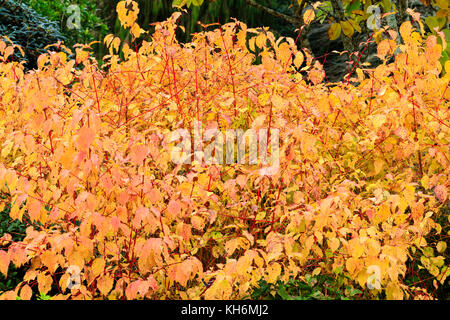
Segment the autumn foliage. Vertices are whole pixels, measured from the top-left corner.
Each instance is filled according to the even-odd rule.
[[[125,7],[125,0],[118,5],[120,19],[135,37],[145,37],[147,41],[126,43],[111,35],[104,40],[111,50],[102,67],[89,54],[89,46],[79,45],[73,52],[61,45],[38,57],[38,69],[24,73],[22,64],[7,60],[17,48],[6,42],[0,42],[0,181],[3,206],[10,206],[10,217],[29,223],[24,241],[14,243],[6,234],[0,240],[0,272],[6,275],[11,264],[28,268],[22,283],[0,296],[5,299],[31,299],[36,293],[49,294],[56,299],[238,299],[248,296],[262,278],[271,283],[326,273],[374,298],[403,299],[434,295],[404,281],[415,265],[426,269],[436,288],[444,284],[449,275],[446,245],[448,220],[442,208],[448,207],[449,143],[449,61],[443,69],[439,61],[442,48],[436,36],[426,37],[408,21],[400,29],[403,45],[388,37],[379,43],[378,54],[384,63],[373,69],[356,69],[356,76],[340,83],[325,84],[323,67],[305,50],[298,50],[293,39],[276,39],[270,31],[250,29],[240,22],[208,27],[184,45],[175,39],[179,14],[155,26],[151,35],[135,24],[138,6]],[[174,165],[169,155],[177,142],[170,142],[170,133],[180,127],[192,130],[194,121],[223,130],[230,128],[276,128],[280,130],[280,170],[272,176],[261,173],[259,164],[207,165],[200,163]],[[380,269],[380,289],[367,289],[370,265]],[[76,271],[80,271],[79,286],[67,288]],[[215,279],[208,288],[203,283]],[[260,63],[255,63],[258,48]]]

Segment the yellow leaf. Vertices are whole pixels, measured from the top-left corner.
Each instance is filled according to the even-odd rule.
[[[306,10],[303,16],[304,24],[307,25],[311,23],[314,19],[315,18],[315,14],[313,10],[311,9],[307,9],[309,10]]]
[[[341,30],[341,25],[338,23],[332,23],[328,31],[328,35],[330,40],[335,40],[340,36]]]
[[[400,199],[399,206],[399,211],[400,213],[404,213],[406,209],[408,206],[407,202],[403,197]]]
[[[352,257],[346,260],[346,267],[352,277],[357,274],[356,273],[360,270],[358,270],[361,264],[359,260],[356,258]]]
[[[398,214],[400,215],[396,215],[394,219],[395,224],[399,225],[405,222],[406,220],[409,216],[410,215],[404,214]]]
[[[2,158],[6,158],[8,156],[12,149],[14,145],[14,144],[15,143],[11,142],[7,144],[5,144],[7,145],[3,147],[1,151],[1,154]]]
[[[192,217],[191,218],[191,222],[192,226],[196,229],[201,230],[204,228],[205,224],[205,223],[204,219],[198,216],[194,216]]]
[[[111,43],[111,45],[109,49],[111,55],[115,51],[117,51],[120,46],[121,42],[120,38],[116,37],[115,37]]]
[[[105,260],[102,258],[96,258],[92,264],[92,265],[91,269],[94,276],[95,277],[103,273],[105,266]]]
[[[84,265],[84,259],[79,250],[75,251],[72,251],[71,254],[68,255],[68,264],[71,265],[81,267],[85,266]]]
[[[399,285],[395,283],[390,283],[386,288],[386,299],[389,300],[402,300],[403,298],[403,292]]]
[[[428,189],[429,185],[429,177],[426,175],[424,175],[421,180],[421,182],[422,186],[426,189]]]
[[[352,20],[349,20],[350,23],[356,31],[360,33],[362,32],[361,28],[358,23],[359,22],[355,22],[357,21],[350,19]]]
[[[377,223],[386,221],[389,217],[391,213],[390,210],[390,206],[386,203],[384,203],[379,206],[378,205],[377,213],[375,219]]]
[[[106,296],[111,290],[113,286],[114,282],[113,278],[112,278],[108,276],[104,275],[105,276],[101,276],[97,281],[97,287],[99,290],[101,294]]]
[[[374,161],[374,175],[376,175],[380,173],[383,168],[384,162],[382,159],[378,158]]]
[[[137,18],[139,11],[138,5],[135,1],[131,1],[127,0],[128,1],[121,1],[117,4],[116,9],[118,16],[120,22],[123,27],[129,27],[133,25]]]
[[[294,59],[294,66],[295,64],[296,68],[298,68],[302,65],[304,60],[304,56],[303,56],[302,52],[297,52]]]
[[[343,34],[350,38],[353,36],[354,30],[354,29],[350,22],[346,21],[342,21],[340,22]]]
[[[441,9],[447,9],[449,8],[449,4],[448,0],[435,0],[437,6]]]
[[[267,282],[270,283],[275,283],[281,273],[281,267],[278,263],[274,262],[276,263],[271,263],[267,269],[268,276],[267,277]]]
[[[410,185],[409,185],[407,186],[406,186],[403,192],[403,196],[405,199],[408,205],[411,206],[415,203],[415,190],[414,186]]]
[[[105,37],[103,41],[108,48],[110,46],[112,41],[114,38],[114,34],[109,34],[106,36]]]
[[[336,238],[332,238],[328,240],[328,245],[332,252],[334,252],[339,248],[340,244],[340,240]]]
[[[227,279],[221,278],[223,279],[217,279],[213,284],[205,293],[205,299],[208,300],[215,300],[220,299],[225,300],[229,299],[233,291],[232,285],[230,283]]]
[[[270,96],[268,93],[265,93],[258,96],[258,103],[262,106],[264,106],[269,102]]]
[[[282,64],[286,64],[289,60],[291,58],[292,54],[289,44],[285,42],[284,42],[280,44],[277,51],[276,50],[277,58]]]
[[[359,258],[364,252],[364,248],[359,242],[355,242],[357,243],[353,244],[351,248],[352,252],[352,256],[355,258]]]
[[[373,115],[372,121],[374,128],[378,128],[382,126],[386,121],[386,116],[384,115],[379,114],[374,116]]]
[[[257,37],[256,36],[255,43],[258,48],[263,48],[265,43],[266,43],[267,38],[266,37],[264,33],[260,33]]]
[[[25,206],[22,206],[22,208],[18,207],[20,206],[18,205],[13,204],[10,213],[10,217],[13,219],[17,219],[22,222],[23,214],[26,208]]]
[[[412,25],[410,21],[406,21],[405,23],[404,21],[400,27],[400,34],[405,42],[409,42],[407,41],[411,38],[410,36],[412,32]]]
[[[436,257],[431,257],[430,259],[432,264],[436,266],[437,267],[441,267],[443,266],[445,262],[444,260],[445,260],[443,256],[440,256]]]
[[[450,60],[448,60],[446,61],[444,66],[446,74],[450,74]]]
[[[225,244],[225,251],[226,251],[228,256],[231,256],[234,252],[236,250],[240,248],[242,248],[246,246],[248,240],[242,237],[238,237],[230,240]]]
[[[131,29],[131,31],[132,35],[136,38],[141,37],[139,36],[145,32],[142,28],[141,30],[140,26],[136,23],[134,23]]]
[[[279,109],[282,110],[286,108],[289,104],[289,101],[286,100],[281,97],[280,95],[276,94],[272,96],[271,101],[274,107]]]
[[[315,276],[320,274],[322,269],[321,267],[317,267],[313,270],[312,275],[313,276]]]
[[[447,246],[446,242],[442,241],[438,242],[437,246],[437,250],[439,253],[443,253],[446,250]]]
[[[258,37],[252,37],[249,41],[249,49],[253,52],[257,51],[256,50],[256,38]]]

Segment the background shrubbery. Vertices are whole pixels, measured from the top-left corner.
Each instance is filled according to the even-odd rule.
[[[55,22],[66,37],[65,45],[71,47],[77,43],[89,43],[96,40],[100,40],[104,38],[108,31],[108,27],[104,22],[100,14],[102,8],[99,5],[98,1],[86,0],[61,0],[57,1],[51,0],[21,0],[40,14]],[[68,13],[68,8],[72,5],[77,5],[80,10],[80,24],[79,28],[71,29],[67,27],[67,20],[72,13]],[[93,45],[93,49],[100,50],[100,46]]]
[[[56,43],[65,39],[56,22],[51,21],[46,17],[41,15],[26,5],[14,0],[0,0],[0,34],[7,37],[15,44],[21,46],[25,55],[24,58],[18,50],[14,54],[15,60],[25,60],[27,69],[36,67],[36,62],[38,57],[45,52],[44,48],[48,45]]]

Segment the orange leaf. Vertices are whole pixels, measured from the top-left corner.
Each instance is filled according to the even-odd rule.
[[[39,293],[46,294],[50,291],[51,287],[53,281],[51,276],[46,274],[46,273],[41,272],[37,277]]]
[[[106,296],[111,290],[113,287],[114,281],[111,277],[104,275],[106,276],[101,276],[97,281],[97,287],[101,293],[101,294]]]
[[[93,129],[85,126],[86,127],[81,128],[78,134],[77,143],[77,147],[82,151],[87,151],[91,145],[94,139],[95,135],[95,133]]]
[[[131,161],[134,164],[139,165],[143,165],[143,162],[147,156],[149,152],[148,147],[144,145],[138,145],[132,147],[130,155]]]
[[[28,213],[31,219],[31,221],[35,221],[36,220],[40,217],[40,212],[42,207],[42,203],[38,200],[33,198],[29,200],[29,201],[27,204],[28,209]]]
[[[181,206],[180,203],[176,200],[171,200],[168,205],[167,210],[167,211],[170,215],[172,218],[172,219],[176,217],[180,214],[181,210]]]
[[[136,280],[128,285],[125,292],[127,299],[132,300],[136,298],[138,294],[142,296],[144,296],[148,291],[150,286],[148,282],[143,280]]]
[[[151,189],[148,195],[149,201],[153,204],[154,204],[160,201],[160,193],[158,189]]]
[[[29,285],[25,284],[21,289],[20,294],[20,298],[23,300],[30,300],[32,296],[32,291]]]
[[[447,187],[444,185],[437,185],[434,189],[435,194],[437,199],[442,202],[442,203],[446,201],[448,196]]]
[[[285,42],[283,42],[278,48],[277,52],[277,57],[279,61],[283,64],[286,64],[289,60],[291,58],[292,54],[289,44]]]
[[[307,9],[309,10],[306,10],[303,16],[303,18],[305,25],[307,25],[311,23],[314,19],[315,18],[315,14],[313,10],[311,9]]]
[[[42,253],[40,257],[43,264],[52,272],[53,272],[57,269],[58,265],[57,260],[57,256],[53,253],[50,251],[44,251],[46,252]]]
[[[6,278],[10,261],[10,257],[9,253],[3,250],[0,250],[0,272],[4,274]]]

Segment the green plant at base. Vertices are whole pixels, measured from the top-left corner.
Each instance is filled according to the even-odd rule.
[[[342,278],[336,279],[326,275],[322,275],[312,276],[307,274],[304,281],[290,278],[286,283],[279,281],[275,284],[270,284],[266,281],[262,279],[259,283],[259,287],[254,290],[250,297],[251,299],[274,300],[344,300],[357,299],[357,296],[363,292],[350,286],[344,286]]]

